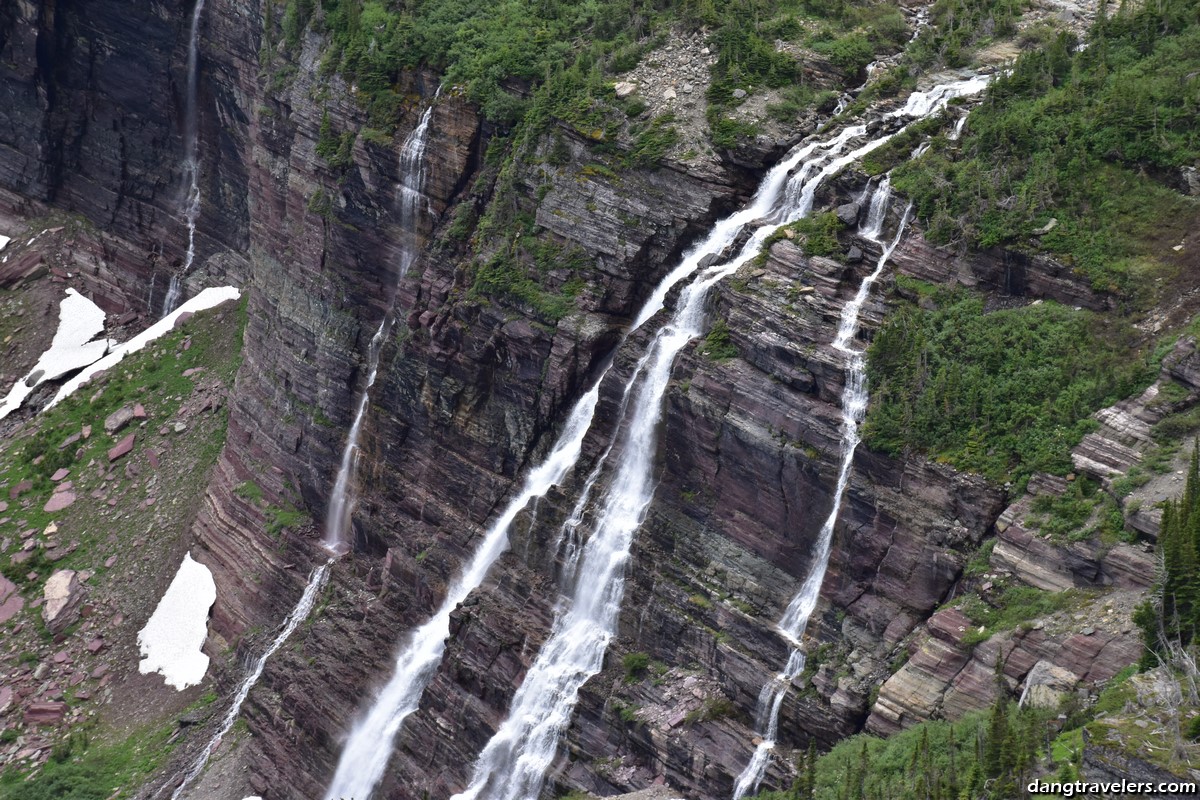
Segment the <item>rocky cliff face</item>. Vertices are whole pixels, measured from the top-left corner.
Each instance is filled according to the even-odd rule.
[[[286,65],[263,54],[265,9],[255,0],[208,0],[202,29],[200,265],[192,285],[230,276],[250,289],[244,358],[230,401],[229,437],[192,529],[196,558],[211,567],[220,590],[211,628],[243,657],[257,652],[299,594],[307,568],[324,558],[311,534],[272,539],[263,509],[234,490],[252,479],[271,503],[291,502],[321,519],[362,375],[367,342],[389,308],[397,314],[367,418],[353,554],[339,561],[318,612],[273,659],[244,709],[249,734],[234,752],[239,769],[215,773],[193,791],[196,797],[312,798],[323,793],[345,733],[410,629],[425,620],[514,482],[549,446],[566,409],[612,356],[615,377],[627,376],[646,343],[644,333],[614,350],[638,305],[681,253],[716,217],[741,204],[783,143],[770,141],[725,159],[670,159],[661,167],[610,175],[594,142],[562,125],[547,130],[518,161],[504,198],[562,253],[585,253],[583,268],[554,264],[538,280],[553,294],[578,278],[565,313],[550,313],[534,301],[475,292],[480,263],[449,230],[454,208],[481,210],[501,192],[483,154],[495,132],[452,90],[434,102],[421,224],[402,230],[397,199],[399,148],[435,91],[437,75],[408,75],[403,123],[389,141],[356,138],[348,166],[333,167],[316,153],[324,124],[356,131],[365,121],[351,87],[318,71],[323,39],[307,32]],[[798,242],[782,240],[718,289],[711,314],[727,323],[736,356],[716,358],[698,341],[676,363],[662,430],[655,499],[635,544],[620,628],[605,671],[587,685],[554,775],[555,787],[626,792],[664,781],[691,798],[725,797],[751,752],[755,699],[788,656],[773,624],[810,567],[812,542],[829,509],[838,460],[842,359],[829,347],[841,311],[879,252],[876,245],[846,235],[838,258],[808,257]],[[1066,629],[1019,631],[969,650],[956,611],[937,611],[955,592],[968,560],[1001,519],[993,563],[1031,584],[1136,586],[1145,558],[1129,547],[1097,553],[1042,544],[1023,530],[1001,487],[918,458],[894,459],[859,449],[820,604],[809,630],[810,665],[783,706],[781,742],[827,746],[865,725],[880,732],[987,703],[995,652],[1005,653],[1007,675],[1019,682],[1038,660],[1050,660],[1091,681],[1109,676],[1135,655],[1125,616],[1084,641]],[[99,1],[69,8],[29,2],[0,10],[0,68],[10,113],[0,123],[0,185],[9,214],[54,207],[81,215],[106,232],[93,235],[94,285],[110,293],[112,310],[152,308],[146,292],[180,261],[179,108],[189,15],[181,7],[146,3],[144,17]],[[515,525],[512,546],[489,579],[454,615],[448,651],[418,710],[406,723],[380,797],[445,797],[465,784],[474,757],[498,725],[550,626],[559,592],[553,538],[577,488],[613,436],[620,397],[611,381],[576,475]],[[1099,310],[1109,304],[1055,263],[994,252],[966,260],[932,249],[914,232],[893,256],[895,268],[926,280],[963,283],[1007,298],[1050,298]],[[152,796],[202,741],[199,731],[142,794]],[[886,313],[882,290],[865,311],[864,338]],[[226,658],[216,680],[224,688],[240,677],[239,658]],[[651,665],[627,677],[622,657],[645,652]],[[405,248],[421,255],[406,278],[396,274]],[[786,767],[775,765],[767,784],[785,785]],[[831,206],[847,199],[848,185],[823,198]],[[910,651],[913,658],[889,680],[894,660]],[[867,259],[845,259],[853,243]]]

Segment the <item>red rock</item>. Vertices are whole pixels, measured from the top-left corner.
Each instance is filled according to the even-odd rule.
[[[0,714],[6,711],[12,703],[13,695],[11,688],[4,686],[0,686]]]
[[[136,403],[132,411],[134,419],[146,419],[148,415],[145,408],[141,403]]]
[[[117,556],[113,555],[106,559],[104,566],[109,569],[117,563]]]
[[[30,490],[33,486],[32,481],[24,479],[9,489],[9,495],[10,499],[15,499],[25,492]]]
[[[104,676],[108,672],[109,668],[107,665],[101,665],[93,669],[89,676],[93,679],[98,679]]]
[[[8,507],[8,503],[3,501],[0,501],[0,513],[7,511]]]
[[[41,702],[31,704],[25,709],[24,720],[25,724],[43,725],[58,724],[63,718],[67,709],[66,702]]]
[[[136,437],[136,433],[131,433],[119,442],[119,443],[109,450],[107,455],[109,462],[115,461],[129,453],[133,448]]]
[[[29,559],[31,555],[30,551],[21,551],[12,555],[10,559],[12,563],[19,564],[24,562]]]
[[[14,584],[4,576],[0,574],[0,602],[7,600],[11,595],[15,593],[17,588],[15,584]]]
[[[82,438],[81,433],[76,432],[67,437],[58,447],[59,450],[63,450],[79,441]]]
[[[153,449],[146,451],[147,458],[152,468],[157,469],[159,468],[160,464],[157,454]]]
[[[59,468],[51,477],[51,481],[57,482],[61,481],[66,478],[70,474],[70,470],[66,468]]]
[[[77,686],[87,678],[87,674],[80,671],[78,671],[72,674],[67,684],[72,687]]]
[[[0,603],[0,624],[6,623],[18,614],[24,606],[24,599],[19,595],[13,595],[6,600]],[[16,560],[14,555],[14,561]]]
[[[53,663],[60,664],[67,663],[70,659],[69,655],[64,649],[55,653],[52,657]]]
[[[73,492],[69,491],[55,492],[42,509],[48,513],[52,513],[60,511],[68,507],[74,503],[77,498]]]
[[[87,700],[91,699],[91,694],[85,690],[80,690],[75,693],[75,699],[80,700]]]
[[[184,311],[178,315],[174,325],[173,330],[181,327],[194,316],[194,312],[188,311]]]
[[[73,481],[64,481],[54,488],[55,492],[67,491],[73,489],[74,485]]]
[[[198,374],[204,371],[204,367],[194,367],[186,370],[181,374],[185,377],[190,377]]]
[[[82,436],[85,440],[89,438],[92,432],[92,425],[84,425],[81,432]]]
[[[94,654],[100,651],[105,645],[105,644],[102,638],[97,638],[90,641],[86,646],[87,649],[90,653]]]

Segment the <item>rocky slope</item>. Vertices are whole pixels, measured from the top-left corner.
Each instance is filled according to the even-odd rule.
[[[188,288],[229,280],[249,290],[243,359],[228,401],[228,437],[184,538],[218,582],[209,649],[218,662],[211,682],[222,698],[294,603],[309,568],[326,557],[315,545],[315,524],[272,532],[270,509],[292,505],[321,520],[362,374],[367,341],[391,306],[398,314],[368,415],[353,554],[340,560],[315,616],[273,660],[244,708],[245,731],[190,797],[320,797],[348,726],[387,671],[405,631],[425,620],[515,480],[547,449],[567,408],[611,355],[616,378],[627,376],[646,342],[643,333],[612,352],[640,302],[686,247],[717,217],[744,202],[764,168],[798,133],[755,142],[737,153],[672,151],[660,167],[615,171],[613,154],[569,125],[554,123],[532,141],[503,178],[483,155],[502,134],[451,88],[433,100],[438,75],[406,74],[402,124],[390,137],[354,138],[348,165],[334,166],[317,153],[323,127],[357,131],[366,121],[352,86],[318,68],[327,42],[310,29],[287,57],[270,53],[278,32],[255,0],[208,0],[202,31],[200,258]],[[878,246],[845,232],[834,258],[806,256],[800,242],[783,239],[718,289],[711,313],[727,323],[736,356],[716,358],[697,341],[676,364],[662,432],[656,496],[635,545],[620,628],[605,671],[587,685],[554,775],[554,788],[612,793],[664,782],[690,798],[725,797],[753,748],[753,711],[759,690],[787,658],[773,624],[810,567],[811,543],[830,506],[838,455],[842,361],[830,347],[840,310],[874,262]],[[1138,655],[1126,600],[1145,586],[1146,555],[1138,546],[1047,543],[1022,525],[1028,499],[921,457],[893,459],[860,448],[809,644],[810,666],[784,704],[781,742],[827,746],[864,726],[882,732],[988,703],[997,653],[1016,687],[1043,662],[1091,683],[1107,678]],[[60,5],[28,2],[0,10],[4,113],[0,120],[0,223],[66,211],[87,223],[61,233],[53,274],[40,276],[32,244],[0,275],[4,288],[70,278],[128,325],[149,312],[181,255],[179,125],[189,13],[176,3]],[[511,548],[487,582],[454,616],[447,656],[401,736],[381,797],[445,797],[460,788],[549,629],[558,592],[552,539],[578,485],[610,440],[620,400],[615,379],[607,385],[577,474],[516,526]],[[933,249],[913,230],[893,256],[894,269],[929,281],[967,284],[1007,303],[1047,299],[1104,311],[1112,304],[1058,263],[1000,251],[965,257]],[[967,562],[995,531],[990,570],[1042,589],[1116,587],[1085,610],[1088,634],[1070,613],[969,646],[960,612],[941,608],[958,593]],[[486,214],[490,203],[506,203],[555,254],[538,278],[543,292],[570,300],[561,314],[533,298],[478,292],[479,275],[500,245],[484,242],[476,259],[456,223]],[[1077,448],[1078,469],[1106,481],[1135,462],[1156,414],[1152,394],[1102,413],[1103,428]],[[396,190],[401,142],[433,101],[422,217],[416,230],[401,229]],[[140,793],[147,798],[169,783],[208,733],[198,725]],[[704,84],[681,71],[679,87],[653,84],[654,102],[685,107]],[[672,62],[686,72],[709,62],[700,39],[671,38]],[[1190,353],[1180,349],[1167,368],[1195,397]],[[860,176],[847,176],[820,203],[835,208],[862,188]],[[865,310],[864,339],[886,314],[886,284]],[[396,283],[404,250],[421,254],[409,275]],[[518,236],[506,240],[522,265],[534,258]],[[627,654],[646,654],[645,670],[626,670]],[[790,776],[777,764],[767,784],[783,786]],[[1055,481],[1041,478],[1029,491],[1060,491]]]

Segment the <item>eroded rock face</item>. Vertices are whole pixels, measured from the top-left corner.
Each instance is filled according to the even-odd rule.
[[[421,219],[415,231],[400,228],[398,150],[439,83],[431,73],[405,76],[403,122],[391,142],[356,140],[349,169],[335,170],[315,153],[324,113],[339,131],[361,128],[366,119],[350,88],[335,79],[317,104],[321,40],[303,36],[293,79],[262,80],[262,6],[253,0],[208,0],[203,24],[201,264],[205,280],[234,276],[250,290],[244,361],[229,403],[229,438],[194,526],[196,557],[212,570],[219,591],[211,626],[237,653],[218,680],[223,689],[240,677],[240,658],[260,652],[264,642],[247,631],[275,629],[298,596],[309,567],[325,558],[310,537],[275,540],[265,508],[290,502],[321,520],[363,372],[366,344],[389,309],[396,313],[362,441],[354,553],[337,563],[322,611],[277,653],[243,711],[253,735],[240,756],[256,792],[297,800],[321,796],[346,732],[371,688],[389,673],[401,633],[425,621],[516,479],[547,450],[565,411],[611,355],[616,378],[628,377],[647,341],[644,330],[613,352],[639,303],[687,245],[720,215],[742,203],[780,142],[761,142],[729,163],[629,172],[618,182],[588,167],[596,157],[586,139],[563,127],[549,132],[515,173],[512,202],[562,248],[585,253],[584,287],[561,319],[512,298],[475,296],[474,266],[460,244],[429,246],[483,173],[480,157],[493,131],[453,92],[443,93],[432,114]],[[830,347],[840,310],[878,256],[878,245],[857,240],[845,260],[806,257],[795,243],[780,240],[762,264],[749,265],[714,293],[713,314],[727,321],[738,357],[716,362],[694,345],[676,363],[662,430],[655,499],[635,543],[619,630],[606,669],[585,687],[553,777],[560,787],[609,793],[665,783],[694,798],[725,797],[750,754],[756,696],[789,655],[773,624],[811,566],[813,540],[829,509],[839,454],[842,356]],[[809,628],[810,668],[788,695],[780,722],[783,742],[829,744],[867,724],[882,730],[987,704],[997,654],[1015,684],[1043,660],[1088,681],[1117,670],[1133,639],[1117,626],[1086,637],[1019,630],[970,649],[961,644],[966,624],[941,607],[1006,502],[999,487],[921,459],[895,460],[859,448],[818,610]],[[70,207],[122,238],[81,242],[79,257],[112,310],[150,306],[145,296],[180,258],[179,100],[189,15],[179,4],[162,9],[93,0],[70,8],[23,3],[0,10],[1,82],[19,112],[0,129],[0,207],[33,201]],[[578,471],[513,527],[512,545],[484,586],[453,614],[448,654],[399,739],[380,797],[447,796],[464,785],[474,757],[503,718],[519,682],[550,628],[559,591],[553,539],[581,483],[613,436],[621,397],[617,380],[607,386]],[[962,259],[909,236],[893,257],[896,268],[925,279],[1103,309],[1108,303],[1056,264],[994,252]],[[997,547],[999,564],[1034,585],[1134,585],[1142,566],[1136,551],[1046,550],[1013,517]],[[1141,427],[1117,414],[1114,446],[1092,441],[1094,463],[1114,461]],[[910,660],[868,709],[871,690],[924,621]],[[625,681],[620,658],[643,651],[665,668],[634,682]],[[36,70],[39,46],[64,66],[52,79]],[[864,332],[875,328],[887,309],[875,298],[863,310]],[[264,491],[264,503],[247,502],[234,488],[251,479]],[[552,267],[541,279],[555,293],[575,275]],[[405,252],[421,254],[403,281],[396,272]],[[544,163],[557,138],[563,142],[563,164]],[[777,763],[767,785],[788,781]],[[1172,368],[1200,375],[1184,357]]]

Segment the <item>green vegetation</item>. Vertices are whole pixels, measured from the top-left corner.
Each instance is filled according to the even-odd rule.
[[[737,357],[738,349],[731,339],[727,323],[723,320],[718,319],[713,325],[700,348],[700,353],[717,362],[728,360]]]
[[[0,777],[0,800],[107,800],[114,797],[126,797],[139,780],[150,774],[174,747],[168,741],[174,725],[155,730],[139,733],[120,743],[92,743],[85,731],[76,732],[55,747],[50,758],[38,774],[29,780],[17,769],[6,769]]]
[[[103,420],[120,407],[143,403],[155,427],[176,416],[185,399],[191,397],[198,378],[182,374],[191,368],[203,369],[205,379],[214,378],[230,386],[240,362],[241,342],[246,316],[245,303],[236,311],[227,309],[202,312],[180,330],[172,331],[139,352],[132,353],[103,376],[38,416],[35,424],[17,430],[0,451],[0,485],[13,486],[26,479],[33,484],[25,496],[37,499],[20,515],[28,528],[42,530],[53,520],[77,519],[96,510],[81,502],[64,512],[48,513],[42,508],[53,487],[50,476],[59,468],[72,469],[77,492],[91,486],[80,478],[89,462],[106,463],[106,453],[115,440],[104,433]],[[0,570],[18,584],[32,583],[27,574],[35,572],[41,581],[55,568],[94,568],[94,547],[104,542],[111,524],[84,524],[71,534],[78,539],[80,547],[52,565],[39,547],[34,549],[26,562],[13,564],[11,558],[15,551],[0,555]],[[228,409],[223,406],[200,422],[212,433],[204,437],[194,453],[194,468],[202,474],[214,463],[223,445]],[[92,426],[92,436],[65,445],[69,437],[77,436],[86,424]],[[139,442],[144,442],[151,431],[138,432]],[[190,348],[183,349],[184,340],[190,337]],[[184,481],[192,490],[194,481]]]
[[[885,739],[863,734],[845,739],[826,754],[813,758],[812,751],[796,760],[798,778],[789,790],[759,794],[756,800],[898,800],[910,798],[959,798],[998,799],[1022,796],[1019,790],[1036,768],[1049,759],[1041,750],[1055,713],[1036,709],[1020,709],[1006,698],[1000,698],[989,711],[971,712],[957,722],[933,721],[922,723]]]
[[[657,116],[643,131],[638,134],[634,144],[625,157],[627,166],[649,167],[658,163],[666,153],[679,139],[679,132],[674,126],[675,116],[672,112]]]
[[[1084,595],[1076,590],[1053,592],[1022,585],[1008,585],[987,601],[975,595],[969,595],[959,603],[960,610],[978,627],[965,633],[963,643],[969,646],[985,641],[997,633],[1014,629],[1031,621],[1071,607],[1080,601]]]
[[[1070,471],[1069,449],[1096,425],[1088,415],[1132,393],[1148,381],[1152,372],[1138,355],[1123,325],[1103,325],[1089,312],[1075,311],[1052,302],[986,313],[982,299],[963,290],[936,290],[932,296],[934,310],[904,303],[879,330],[869,350],[868,370],[873,402],[863,427],[864,441],[873,448],[896,454],[910,448],[999,481],[1020,479],[1038,470],[1063,475]]]
[[[727,718],[731,716],[735,710],[731,701],[722,695],[718,697],[706,699],[700,706],[688,712],[685,716],[685,723],[689,725]]]
[[[1146,648],[1142,664],[1148,668],[1162,661],[1171,661],[1172,654],[1189,649],[1197,639],[1197,633],[1200,629],[1200,465],[1200,440],[1193,450],[1183,495],[1174,501],[1164,503],[1158,542],[1163,561],[1163,573],[1159,586],[1161,591],[1137,609],[1134,619],[1141,628]]]
[[[1021,13],[1032,4],[1025,0],[936,0],[931,11],[929,31],[917,39],[909,53],[915,62],[924,65],[940,62],[950,67],[966,66],[973,50],[993,38],[1000,38],[1012,35],[1016,29],[1015,24]]]
[[[1090,280],[1095,288],[1132,296],[1149,291],[1146,278],[1164,275],[1163,254],[1200,220],[1200,203],[1166,186],[1178,168],[1200,158],[1200,10],[1189,0],[1166,0],[1160,3],[1123,5],[1121,13],[1101,17],[1090,34],[1087,48],[1076,53],[1074,40],[1065,34],[1018,59],[1011,73],[997,79],[973,114],[962,142],[936,141],[923,158],[900,165],[892,176],[895,187],[913,199],[933,241],[982,248],[998,245],[1051,252]],[[958,0],[939,0],[938,7],[1001,8],[1010,16],[1015,5]],[[936,36],[917,40],[935,47]]]
[[[644,652],[633,652],[625,655],[622,661],[626,681],[631,682],[638,680],[645,674],[651,662],[650,656]]]

